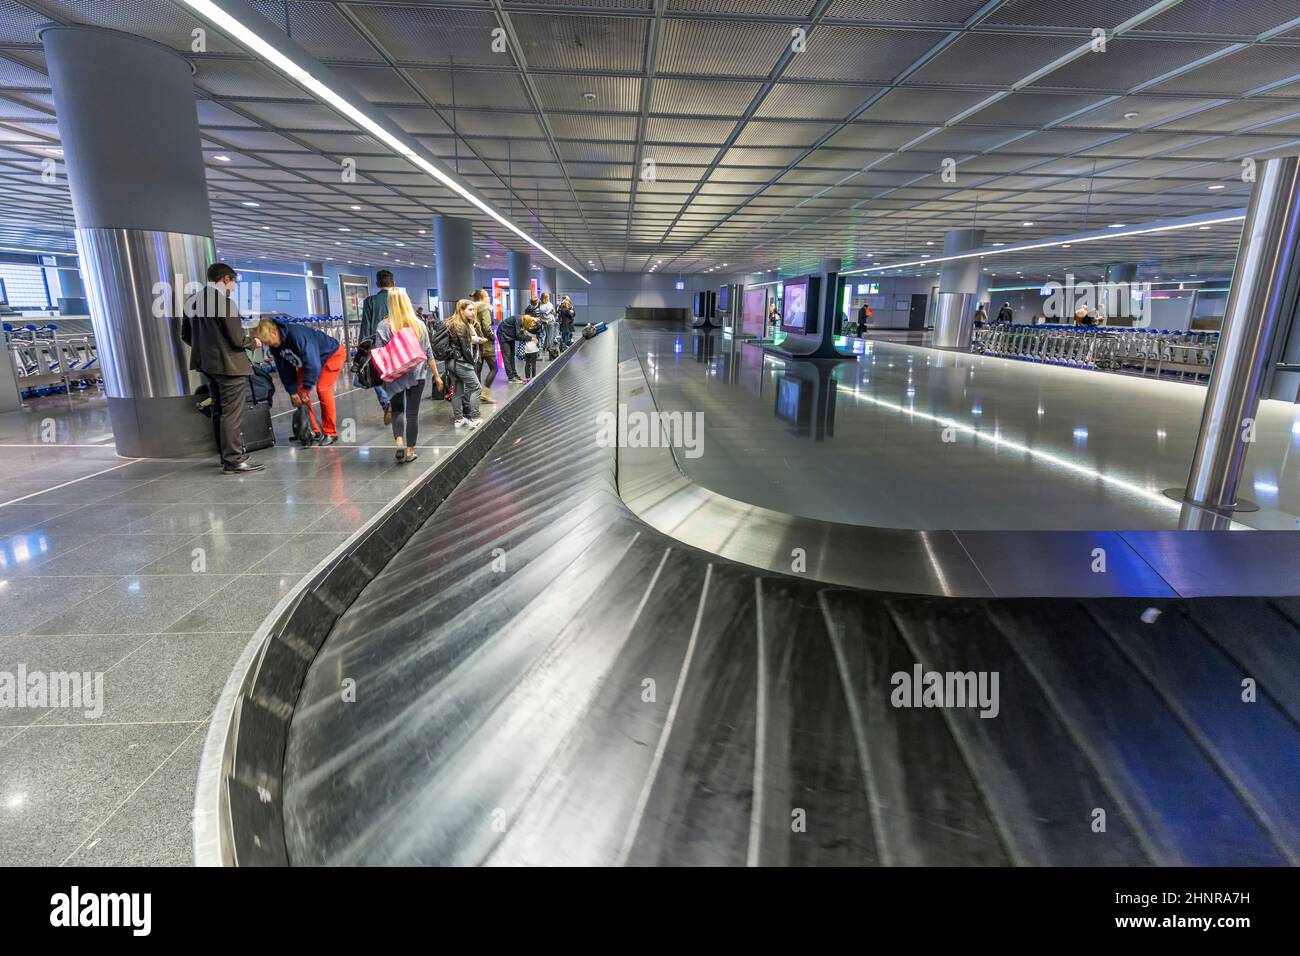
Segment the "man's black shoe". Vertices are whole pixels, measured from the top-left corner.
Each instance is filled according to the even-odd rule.
[[[247,460],[236,465],[223,465],[222,470],[224,475],[238,475],[259,472],[265,469],[265,465]]]

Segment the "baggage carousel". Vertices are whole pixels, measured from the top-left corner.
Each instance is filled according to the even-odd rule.
[[[738,518],[724,503],[699,499],[667,449],[619,449],[597,440],[599,413],[654,409],[654,396],[621,322],[548,366],[531,400],[489,426],[373,524],[268,622],[228,687],[206,748],[196,813],[197,861],[244,865],[1005,865],[1296,864],[1300,855],[1300,602],[1294,598],[1179,598],[1172,589],[1119,597],[1011,597],[994,593],[968,553],[927,532],[828,529],[806,519]],[[841,562],[839,550],[889,548],[868,560]],[[787,555],[801,541],[811,560],[792,574]]]

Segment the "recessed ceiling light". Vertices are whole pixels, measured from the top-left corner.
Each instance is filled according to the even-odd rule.
[[[991,246],[997,247],[1001,247],[1005,245],[1005,243],[1003,242],[994,242]]]
[[[1032,227],[1035,223],[1031,221],[1022,222],[1022,227]]]
[[[242,204],[247,207],[260,207],[260,203],[252,201],[243,201]]]
[[[1199,231],[1207,231],[1211,229],[1211,227],[1207,225],[1197,227]]]
[[[931,246],[935,244],[934,243],[933,241],[927,241],[926,244],[927,246]]]
[[[359,211],[363,208],[359,205],[353,205],[349,208],[354,211]]]
[[[1136,111],[1128,111],[1123,114],[1124,119],[1129,120],[1136,119],[1140,114]]]
[[[485,258],[491,258],[491,254],[490,253],[486,253],[488,254],[485,254]]]
[[[350,228],[344,227],[339,227],[338,231],[343,232],[351,232]]]
[[[1066,243],[1068,244],[1063,244],[1061,248],[1071,248],[1071,244]]]
[[[426,230],[424,229],[419,229],[418,232],[422,235],[426,234]]]
[[[582,95],[582,97],[585,101],[590,102],[594,101],[596,98],[595,92],[589,91],[585,91]]]
[[[262,227],[264,231],[269,231],[271,227],[269,226],[265,226],[265,225]]]
[[[1226,188],[1224,184],[1213,184],[1206,187],[1210,190],[1221,190]]]
[[[214,156],[214,160],[224,162],[232,162],[232,158],[228,156],[223,154]]]
[[[1123,228],[1128,225],[1124,223],[1113,223],[1108,226],[1108,228]]]

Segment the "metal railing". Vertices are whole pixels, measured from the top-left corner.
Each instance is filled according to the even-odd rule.
[[[1042,325],[993,324],[974,330],[971,349],[974,353],[1077,368],[1113,371],[1157,377],[1168,376],[1197,381],[1209,378],[1218,344],[1219,332]]]

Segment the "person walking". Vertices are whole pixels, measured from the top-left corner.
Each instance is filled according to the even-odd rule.
[[[200,373],[208,389],[211,401],[213,433],[223,474],[246,474],[261,471],[266,466],[249,460],[244,448],[242,425],[248,382],[254,372],[246,350],[261,346],[261,341],[243,328],[236,305],[231,297],[237,281],[237,272],[226,263],[214,263],[207,269],[207,286],[186,300],[180,328],[181,339],[190,349],[189,368]]]
[[[392,431],[395,445],[395,459],[400,463],[414,462],[418,456],[415,449],[418,438],[418,419],[425,383],[431,371],[438,390],[443,389],[443,382],[433,355],[428,328],[425,323],[417,319],[409,297],[405,292],[394,289],[388,295],[388,313],[376,329],[376,347],[384,346],[405,329],[411,329],[424,351],[426,360],[387,384],[390,402]]]
[[[379,270],[376,275],[376,283],[379,288],[378,292],[369,296],[364,300],[359,332],[359,342],[368,338],[374,340],[378,325],[387,317],[389,309],[388,296],[394,285],[394,276],[390,270]],[[384,424],[389,424],[393,420],[387,383],[381,383],[373,388],[384,415]]]
[[[475,330],[479,339],[475,370],[482,387],[480,402],[493,405],[496,401],[489,392],[489,388],[495,380],[497,373],[497,365],[495,339],[491,318],[491,310],[486,289],[476,289],[472,295],[475,313]]]
[[[1002,323],[1009,323],[1013,322],[1013,313],[1009,301],[1005,301],[997,316],[997,322]]]
[[[557,310],[561,339],[562,348],[567,348],[571,346],[573,337],[574,323],[576,313],[569,295],[564,295],[561,300]]]
[[[518,315],[507,315],[497,327],[496,337],[499,344],[508,383],[518,383],[522,381],[518,373],[516,363],[516,344],[521,335],[522,329],[521,323],[522,317]]]
[[[447,364],[448,375],[454,383],[452,406],[455,427],[467,426],[472,429],[480,427],[481,423],[479,403],[481,388],[475,369],[472,342],[476,326],[476,306],[470,299],[462,299],[457,302],[455,312],[447,323],[450,340],[450,346]]]
[[[337,444],[337,419],[334,389],[336,381],[346,362],[347,356],[346,348],[333,337],[306,324],[287,324],[275,319],[263,319],[257,327],[257,335],[267,345],[294,407],[306,406],[314,430],[323,434],[321,445]],[[312,390],[317,393],[321,413],[318,421],[312,407]]]

